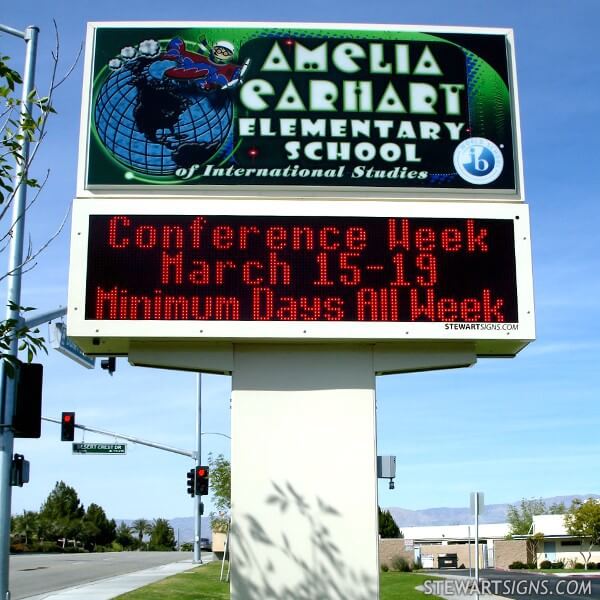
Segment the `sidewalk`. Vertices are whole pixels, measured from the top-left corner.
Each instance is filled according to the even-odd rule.
[[[104,579],[93,582],[25,598],[22,600],[110,600],[120,595],[182,572],[201,566],[192,562],[192,560],[180,561],[127,574]],[[204,564],[211,561],[204,561]]]

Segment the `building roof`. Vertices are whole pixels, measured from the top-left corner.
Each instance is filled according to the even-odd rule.
[[[565,536],[569,535],[564,522],[564,515],[538,515],[533,517],[532,534],[541,533],[546,537],[551,536]]]
[[[475,530],[474,525],[443,525],[441,526],[426,526],[400,527],[405,539],[424,542],[465,541],[474,540]],[[564,515],[538,515],[533,517],[533,525],[529,535],[516,537],[528,537],[533,534],[541,533],[546,537],[570,537],[567,531],[564,521]],[[510,525],[506,523],[497,523],[493,524],[479,524],[479,539],[503,539],[510,533]]]
[[[467,541],[474,538],[475,533],[475,529],[474,525],[446,525],[442,526],[427,526],[401,527],[404,538],[417,541]],[[494,524],[479,524],[479,539],[502,539],[508,535],[509,531],[509,527],[508,523],[498,523]]]

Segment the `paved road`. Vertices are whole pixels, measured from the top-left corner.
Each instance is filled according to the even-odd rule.
[[[120,553],[73,554],[36,554],[16,555],[10,556],[10,587],[12,600],[17,600],[94,581],[179,561],[193,559],[193,552],[122,552]]]
[[[584,577],[580,576],[558,577],[553,575],[532,573],[525,571],[503,571],[491,569],[481,570],[482,592],[519,600],[547,600],[551,596],[556,600],[564,599],[573,600],[600,600],[600,577]],[[467,576],[468,570],[452,570],[435,571],[438,575]]]

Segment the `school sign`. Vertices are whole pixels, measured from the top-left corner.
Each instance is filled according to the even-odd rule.
[[[191,193],[244,191],[328,195],[343,192],[371,197],[454,198],[485,200],[522,200],[522,181],[512,35],[508,30],[394,26],[222,24],[91,24],[88,35],[87,78],[84,91],[83,131],[78,196],[125,190],[167,194],[172,190]]]

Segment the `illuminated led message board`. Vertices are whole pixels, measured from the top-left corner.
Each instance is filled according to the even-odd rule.
[[[355,216],[345,215],[215,214],[215,210],[189,212],[184,201],[169,214],[138,211],[134,209],[126,212],[79,210],[74,229],[74,244],[82,269],[72,271],[69,315],[71,336],[224,339],[485,339],[520,340],[532,338],[532,299],[526,206],[494,206],[494,212],[481,208],[468,217],[463,205],[419,207],[415,204],[403,205],[395,214]],[[80,209],[91,201],[78,201]]]
[[[204,193],[219,190],[236,196],[248,191],[324,195],[343,191],[364,196],[458,198],[484,200],[522,200],[519,127],[512,31],[504,29],[317,24],[189,23],[97,23],[89,25],[80,158],[79,196],[116,190],[120,193],[150,192]]]

